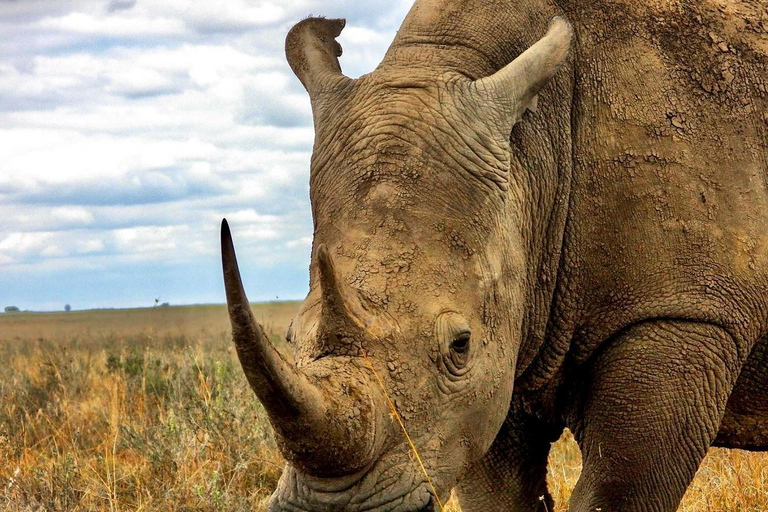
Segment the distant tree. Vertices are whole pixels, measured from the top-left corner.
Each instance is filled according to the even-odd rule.
[[[71,305],[69,304],[65,304],[64,308],[65,312],[70,312],[71,310]]]
[[[20,311],[18,307],[14,306],[8,306],[4,308],[5,313],[15,313]]]
[[[160,307],[168,307],[170,306],[169,302],[165,302],[161,304]]]

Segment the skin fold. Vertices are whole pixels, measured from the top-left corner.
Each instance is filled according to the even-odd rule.
[[[309,293],[287,334],[294,356],[278,354],[251,316],[241,284],[228,227],[222,233],[224,272],[236,346],[248,380],[267,410],[288,465],[269,506],[271,511],[431,511],[455,488],[464,512],[554,510],[545,482],[548,447],[568,426],[581,447],[585,467],[568,506],[570,511],[675,511],[709,445],[768,450],[768,35],[762,2],[629,0],[573,1],[417,0],[378,69],[354,81],[344,76],[339,66],[341,21],[312,17],[294,26],[286,41],[287,60],[311,97],[316,135],[309,179],[314,231]],[[432,485],[426,480],[387,405],[389,394],[421,457]]]

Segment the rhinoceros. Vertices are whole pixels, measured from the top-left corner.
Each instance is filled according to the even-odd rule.
[[[285,40],[288,62],[310,95],[316,132],[310,172],[310,191],[314,230],[309,293],[287,334],[293,356],[279,352],[253,317],[241,282],[229,228],[222,228],[223,266],[234,340],[246,378],[264,406],[287,465],[269,504],[270,511],[431,511],[439,509],[453,488],[464,512],[554,510],[545,480],[548,449],[566,427],[573,432],[583,454],[583,471],[570,500],[569,511],[674,511],[710,445],[768,450],[768,92],[768,19],[763,2],[627,0],[416,0],[379,67],[356,80],[342,74],[338,60],[343,19],[308,18],[293,26]]]

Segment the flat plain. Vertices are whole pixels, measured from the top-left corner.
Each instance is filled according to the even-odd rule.
[[[261,511],[277,482],[284,463],[277,450],[263,410],[248,387],[231,344],[225,306],[189,306],[126,310],[107,310],[61,313],[0,313],[0,511]],[[711,449],[679,508],[684,512],[768,512],[768,453],[752,453],[735,450]],[[553,446],[549,468],[549,486],[557,503],[555,511],[566,512],[569,496],[581,470],[579,449],[568,432]],[[284,333],[299,304],[292,301],[254,305],[254,311],[276,344],[281,344]],[[458,512],[459,508],[452,500],[444,510]]]

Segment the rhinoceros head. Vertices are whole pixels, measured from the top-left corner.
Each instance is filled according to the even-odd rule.
[[[486,453],[509,409],[524,307],[525,228],[516,221],[525,205],[523,192],[516,189],[509,144],[510,128],[535,101],[536,95],[565,59],[572,33],[566,21],[556,20],[545,37],[496,74],[475,80],[444,66],[418,60],[431,54],[419,52],[419,42],[400,35],[377,70],[356,80],[342,76],[337,58],[341,50],[336,40],[345,22],[310,17],[292,28],[285,43],[289,63],[311,96],[316,134],[311,170],[311,197],[315,229],[309,293],[287,336],[295,351],[292,359],[276,351],[252,316],[241,283],[228,226],[222,229],[223,264],[234,339],[247,379],[264,405],[288,463],[269,510],[314,511],[432,511],[468,469]]]

